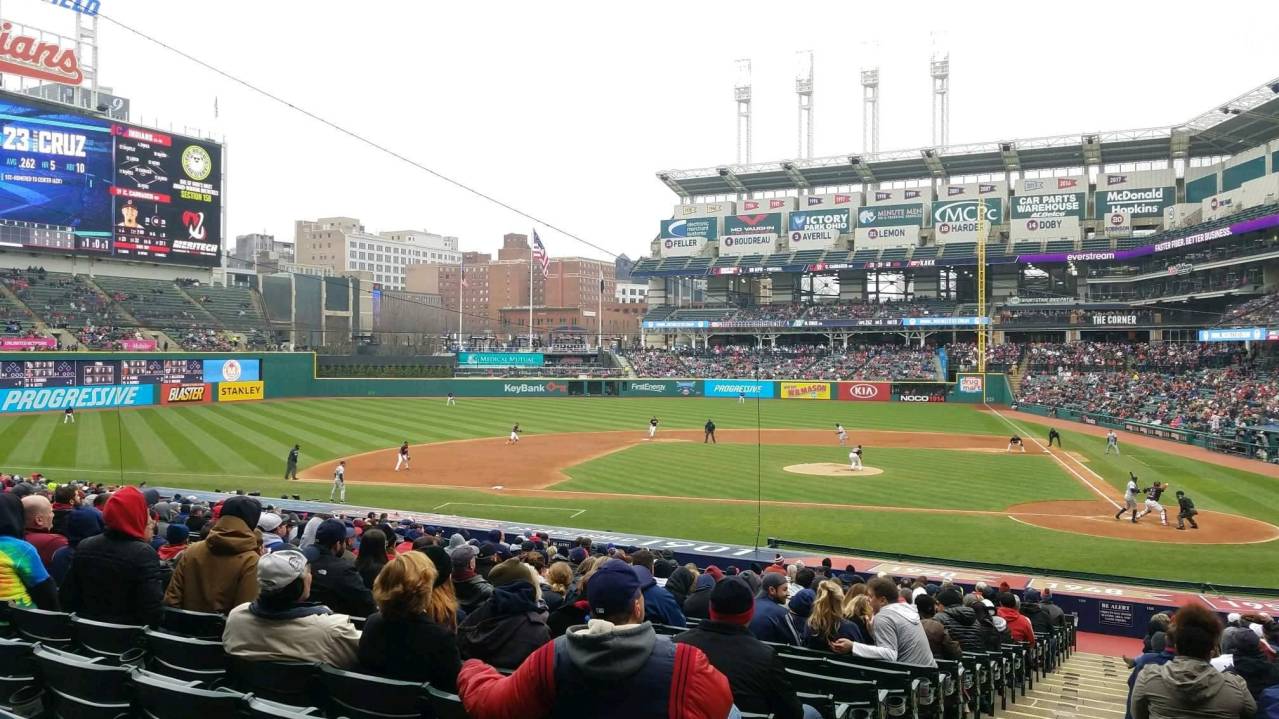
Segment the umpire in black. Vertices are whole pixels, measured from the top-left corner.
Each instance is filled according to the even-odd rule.
[[[704,443],[717,443],[715,436],[715,425],[712,420],[708,419],[708,420],[704,427]]]
[[[295,444],[288,454],[286,462],[285,480],[297,480],[296,473],[300,450],[300,445]]]
[[[1054,428],[1050,428],[1048,435],[1048,446],[1052,447],[1054,440],[1059,448],[1061,447],[1061,438],[1059,432]]]
[[[1179,507],[1179,512],[1177,518],[1178,521],[1177,530],[1185,530],[1184,522],[1188,521],[1193,529],[1199,528],[1194,518],[1198,513],[1191,498],[1186,495],[1184,491],[1177,491],[1176,495]]]

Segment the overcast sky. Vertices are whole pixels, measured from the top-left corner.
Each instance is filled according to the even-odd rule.
[[[609,252],[640,256],[678,198],[655,177],[659,170],[714,166],[735,161],[734,59],[751,57],[754,71],[754,161],[787,159],[796,156],[795,53],[815,51],[815,151],[818,156],[862,151],[859,68],[876,59],[881,67],[881,150],[917,148],[930,143],[930,35],[951,52],[951,144],[1177,124],[1279,75],[1279,43],[1274,42],[1274,12],[1255,2],[1218,2],[1181,13],[1162,3],[1084,2],[1028,3],[680,2],[422,2],[101,0],[102,12],[266,90],[601,246]],[[133,101],[133,121],[165,128],[198,127],[228,142],[227,237],[258,230],[291,240],[293,219],[336,215],[357,216],[371,231],[417,228],[459,236],[463,249],[494,250],[504,232],[528,232],[532,223],[359,143],[103,21],[101,32],[100,82]],[[44,0],[0,0],[3,17],[71,35],[74,17]],[[608,256],[551,230],[540,231],[552,255]]]

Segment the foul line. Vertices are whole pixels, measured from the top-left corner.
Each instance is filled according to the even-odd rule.
[[[1032,434],[1003,415],[986,403],[986,409],[996,415],[1024,437],[1028,438],[1042,450],[1049,455],[1061,466],[1073,475],[1104,500],[1116,508],[1122,507],[1111,496],[1096,486],[1082,475],[1070,467],[1059,455],[1052,453],[1050,449],[1044,445]],[[1099,480],[1105,481],[1101,476],[1074,458],[1070,457],[1077,465],[1092,474]]]
[[[560,507],[543,507],[527,505],[488,504],[464,502],[447,502],[433,508],[432,511],[437,511],[449,506],[472,506],[496,508],[537,509],[544,510],[567,511],[573,512],[568,519],[574,519],[588,510],[584,509],[579,509]]]

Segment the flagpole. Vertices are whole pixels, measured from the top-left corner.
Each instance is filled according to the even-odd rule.
[[[599,333],[597,341],[597,352],[602,350],[602,326],[603,324],[602,307],[604,292],[604,284],[603,273],[601,269],[601,277],[599,283],[598,312],[597,318],[598,322],[598,329]]]
[[[462,338],[463,336],[462,320],[463,316],[462,308],[463,296],[463,285],[464,281],[463,272],[463,267],[460,263],[458,267],[459,273],[458,312],[458,323],[457,327],[458,341],[458,345],[459,349],[465,349]]]
[[[529,268],[529,307],[528,311],[529,321],[529,351],[533,352],[533,245],[530,243],[530,257],[528,258]],[[534,239],[536,242],[536,232],[534,229]]]

